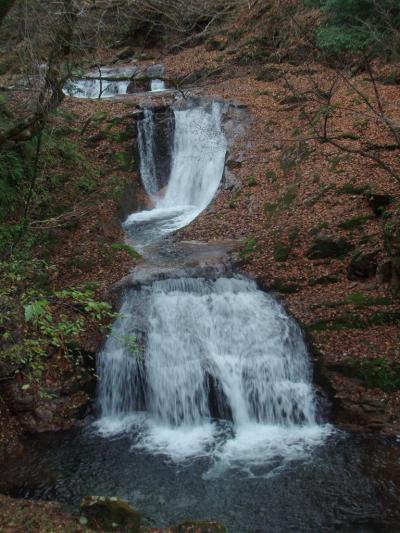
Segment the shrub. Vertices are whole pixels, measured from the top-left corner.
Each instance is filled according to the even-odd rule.
[[[329,55],[335,54],[352,53],[369,50],[375,53],[382,53],[395,58],[400,52],[400,5],[398,0],[320,0],[311,2],[307,1],[308,5],[319,5],[327,15],[326,23],[317,29],[316,38],[317,44],[321,50]]]

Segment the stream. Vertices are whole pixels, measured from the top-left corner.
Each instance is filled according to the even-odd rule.
[[[333,427],[326,418],[326,401],[313,385],[312,365],[300,328],[274,297],[260,290],[254,281],[227,269],[220,275],[211,275],[199,259],[193,273],[178,277],[166,259],[163,272],[124,290],[120,315],[98,357],[97,419],[74,431],[40,435],[30,439],[23,457],[9,461],[1,477],[9,493],[15,496],[61,500],[76,508],[81,498],[88,494],[120,496],[144,513],[150,525],[165,526],[188,518],[223,521],[230,533],[306,531],[397,531],[400,518],[399,494],[400,472],[397,443],[369,436],[347,434]],[[129,216],[124,223],[127,238],[143,255],[152,269],[169,244],[171,233],[193,221],[212,201],[221,183],[228,143],[224,121],[226,103],[205,99],[190,99],[173,104],[168,126],[172,132],[167,166],[157,161],[157,115],[151,107],[146,108],[138,127],[141,178],[153,208]]]

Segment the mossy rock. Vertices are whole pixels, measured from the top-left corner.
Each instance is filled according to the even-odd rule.
[[[312,287],[318,285],[325,285],[337,283],[339,282],[339,280],[338,276],[329,274],[323,276],[310,278],[308,285]]]
[[[256,78],[258,81],[271,82],[275,81],[281,78],[282,74],[280,69],[274,66],[269,66],[264,68],[257,73]]]
[[[217,37],[213,37],[209,39],[206,43],[206,48],[208,51],[212,51],[216,50],[218,51],[222,51],[226,49],[228,45],[228,39],[225,37],[219,36]]]
[[[141,524],[141,515],[136,511],[125,501],[115,497],[93,496],[87,496],[82,500],[80,505],[81,515],[81,519],[87,520],[87,526],[95,530],[134,533],[139,533]]]
[[[350,242],[343,238],[337,239],[327,236],[317,236],[309,249],[306,254],[309,259],[315,259],[334,258],[341,259],[345,257],[354,247]]]
[[[196,521],[189,521],[170,527],[169,530],[172,533],[228,533],[224,525],[216,522]]]
[[[269,289],[275,292],[277,292],[283,294],[293,294],[298,292],[301,290],[301,286],[297,284],[288,282],[282,279],[278,278],[277,278],[270,284]]]
[[[351,259],[350,264],[348,268],[348,279],[353,280],[362,279],[366,279],[375,276],[377,270],[378,262],[377,257],[379,252],[377,250],[369,252],[364,252],[361,250],[356,250]]]

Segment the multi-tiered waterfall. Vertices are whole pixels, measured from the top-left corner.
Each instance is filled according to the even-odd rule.
[[[201,278],[170,279],[153,282],[126,293],[119,318],[99,358],[98,369],[100,378],[98,399],[101,415],[100,426],[105,433],[140,424],[138,445],[179,456],[202,452],[206,449],[250,458],[252,451],[260,458],[299,450],[321,438],[324,429],[316,423],[316,406],[307,351],[300,330],[273,298],[259,290],[254,282],[237,276],[212,280]],[[147,244],[190,222],[209,204],[216,192],[222,176],[227,145],[221,124],[223,105],[217,103],[187,104],[174,110],[174,135],[170,176],[161,192],[156,162],[155,119],[153,110],[145,110],[139,129],[142,182],[155,205],[154,209],[131,215],[125,224],[132,239],[144,249]]]

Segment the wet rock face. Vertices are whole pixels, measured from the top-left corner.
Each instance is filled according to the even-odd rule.
[[[92,496],[87,496],[82,501],[80,506],[81,514],[81,522],[94,530],[136,533],[140,533],[141,515],[131,507],[123,500],[114,497]]]
[[[152,108],[150,117],[145,114],[138,126],[138,132],[142,128],[144,138],[146,138],[146,142],[152,142],[150,143],[158,149],[152,151],[152,160],[155,170],[155,176],[157,184],[157,191],[162,190],[168,183],[171,171],[175,124],[174,111],[168,106],[161,106]],[[139,148],[139,157],[146,157],[146,152],[142,152]]]

